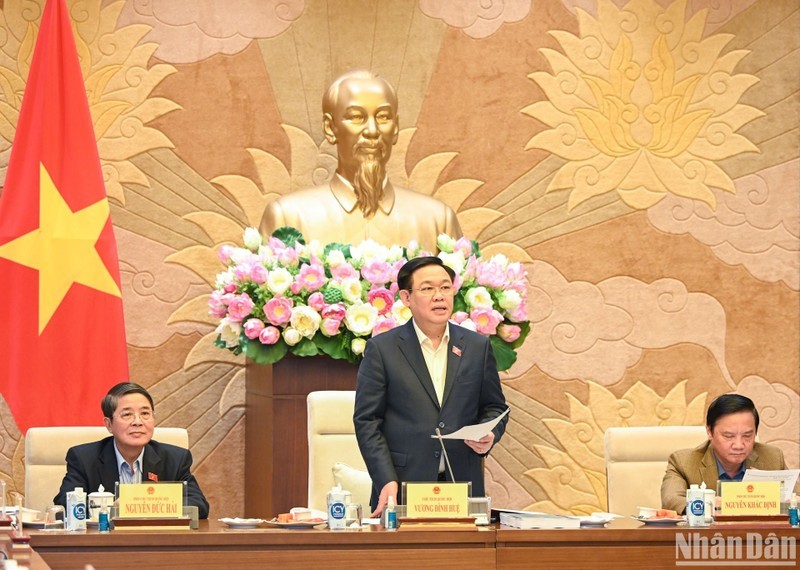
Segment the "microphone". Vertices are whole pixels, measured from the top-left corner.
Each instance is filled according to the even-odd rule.
[[[435,430],[442,449],[446,465],[450,475],[451,481],[455,483],[455,479],[453,473],[449,459],[442,437],[442,435],[438,426]]]

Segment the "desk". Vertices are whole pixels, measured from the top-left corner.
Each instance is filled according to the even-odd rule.
[[[52,569],[81,569],[89,562],[99,570],[116,568],[128,570],[133,567],[156,569],[190,568],[194,570],[209,568],[229,568],[233,569],[277,567],[310,570],[317,568],[340,568],[349,570],[381,566],[419,570],[432,567],[457,570],[468,568],[495,569],[494,529],[438,531],[407,531],[389,532],[381,530],[362,531],[296,530],[261,528],[250,531],[233,531],[216,521],[201,521],[199,530],[192,531],[117,531],[102,535],[91,529],[84,533],[60,533],[31,531],[31,546]]]
[[[208,568],[263,568],[269,565],[307,570],[315,568],[347,569],[382,566],[420,570],[429,568],[532,569],[672,569],[685,567],[676,563],[687,559],[677,558],[676,536],[744,540],[750,535],[766,536],[771,532],[795,544],[793,554],[796,560],[800,529],[763,527],[752,525],[741,528],[719,527],[692,529],[685,527],[646,527],[630,518],[613,521],[608,527],[559,530],[521,530],[502,527],[464,530],[350,531],[263,529],[232,532],[216,521],[201,521],[198,531],[118,531],[102,535],[93,530],[77,534],[30,532],[32,549],[53,569],[82,569],[84,564],[93,563],[97,569],[142,567],[167,569],[186,568],[193,570]],[[723,561],[717,568],[730,568],[730,561]],[[694,568],[715,568],[706,564]]]
[[[697,560],[705,554],[710,554],[709,548],[703,549],[703,541],[707,546],[712,538],[734,545],[738,539],[742,542],[742,551],[746,555],[746,538],[766,537],[771,532],[791,543],[800,542],[800,528],[759,526],[754,524],[720,525],[709,528],[690,528],[686,526],[646,526],[632,519],[617,519],[606,527],[559,530],[523,530],[500,527],[496,532],[497,569],[541,569],[566,568],[578,570],[601,569],[605,570],[642,569],[654,570],[684,568],[717,568],[730,570],[732,557],[715,566],[710,556]],[[794,568],[798,555],[795,547],[792,564],[782,566]],[[755,567],[740,564],[747,559],[739,559],[739,567]],[[698,566],[697,561],[706,563]],[[681,548],[676,545],[680,540]]]

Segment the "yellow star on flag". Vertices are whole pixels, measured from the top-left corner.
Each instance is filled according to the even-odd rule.
[[[121,298],[120,289],[96,250],[95,245],[109,217],[109,206],[105,198],[77,212],[72,212],[53,182],[44,165],[40,163],[40,227],[9,242],[0,246],[0,256],[39,271],[39,315],[38,330],[40,335],[74,282]]]

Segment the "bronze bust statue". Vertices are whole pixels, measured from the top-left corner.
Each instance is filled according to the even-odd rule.
[[[292,226],[301,231],[307,241],[358,243],[368,238],[385,245],[405,245],[414,238],[427,251],[436,252],[436,236],[442,232],[457,238],[463,235],[455,214],[451,208],[435,198],[393,185],[386,177],[386,166],[399,133],[396,93],[388,82],[369,71],[359,70],[343,74],[332,83],[323,97],[323,130],[328,141],[338,147],[338,165],[334,177],[327,184],[290,193],[268,203],[259,228],[264,236],[283,226]]]

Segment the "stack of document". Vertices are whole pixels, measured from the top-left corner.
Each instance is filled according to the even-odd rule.
[[[581,522],[579,517],[556,515],[538,512],[508,511],[500,511],[500,523],[503,525],[521,529],[555,529],[580,528]]]

